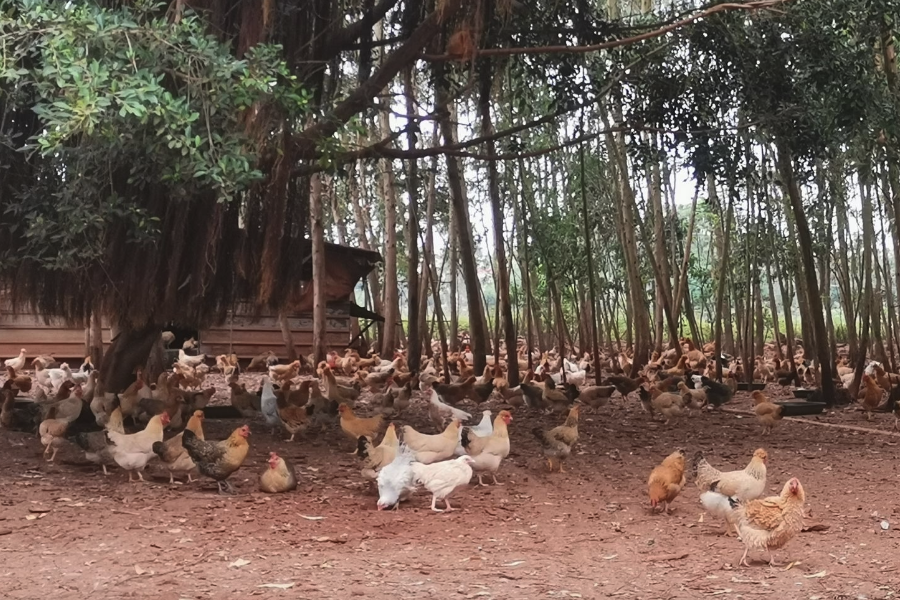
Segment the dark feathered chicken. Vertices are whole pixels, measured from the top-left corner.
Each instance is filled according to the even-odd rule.
[[[697,384],[706,389],[708,403],[714,406],[718,407],[730,401],[733,396],[733,392],[731,388],[726,385],[710,379],[704,376],[698,376],[693,376],[694,387],[697,388]]]
[[[12,380],[7,380],[2,390],[3,400],[0,412],[0,424],[7,429],[32,433],[36,433],[43,418],[41,406],[33,402],[21,404],[17,406],[15,401],[18,391],[13,386]]]
[[[234,494],[234,487],[226,480],[229,476],[240,468],[247,456],[249,449],[247,438],[250,434],[249,426],[245,425],[234,431],[228,439],[217,442],[201,440],[191,431],[187,429],[183,432],[182,443],[200,473],[211,478],[217,482],[220,494]]]

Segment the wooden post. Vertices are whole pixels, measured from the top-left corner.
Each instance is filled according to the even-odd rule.
[[[324,261],[324,236],[322,194],[322,186],[319,173],[314,173],[311,178],[310,205],[310,226],[312,261],[313,289],[313,354],[315,363],[325,360],[326,350],[325,338],[326,328],[326,308],[324,292],[325,277],[326,277]]]

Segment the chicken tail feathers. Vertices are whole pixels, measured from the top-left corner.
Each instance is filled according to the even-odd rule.
[[[357,451],[356,453],[359,458],[364,459],[368,458],[369,455],[368,450],[368,439],[364,436],[359,436],[357,443]]]
[[[699,471],[701,464],[706,462],[704,457],[702,451],[697,451],[693,457],[691,463],[691,478],[695,481],[697,479]]]
[[[470,435],[470,429],[466,427],[462,429],[461,436],[461,443],[462,447],[468,449],[471,442],[469,435]]]
[[[164,451],[164,447],[163,442],[157,442],[153,443],[151,448],[154,453],[161,458],[163,458]]]
[[[539,427],[536,427],[531,430],[533,435],[535,436],[542,445],[545,445],[545,439],[543,430]]]

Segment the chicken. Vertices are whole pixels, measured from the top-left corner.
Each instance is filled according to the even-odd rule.
[[[772,402],[761,392],[757,390],[752,393],[754,405],[753,410],[764,429],[763,434],[765,435],[772,431],[776,425],[782,418],[783,407]]]
[[[269,376],[273,381],[284,382],[298,376],[301,364],[299,360],[297,360],[287,365],[275,365],[269,366],[268,371]]]
[[[192,350],[198,348],[198,343],[193,336],[185,341],[182,346],[182,350]]]
[[[707,401],[717,408],[733,399],[734,391],[729,386],[712,380],[704,376],[694,375],[692,378],[695,389],[705,388]]]
[[[727,518],[726,514],[716,509],[716,505],[708,503],[711,497],[703,492],[711,491],[744,501],[753,500],[760,497],[765,491],[767,472],[766,464],[767,460],[767,452],[761,448],[755,451],[748,465],[742,470],[722,472],[712,467],[704,458],[702,452],[697,452],[693,458],[691,468],[692,476],[697,486],[701,491],[701,503],[714,517]]]
[[[664,416],[666,420],[664,424],[668,425],[671,419],[679,417],[683,414],[683,399],[679,395],[667,392],[661,392],[658,387],[652,387],[649,391],[642,387],[639,390],[640,399],[643,407],[653,416],[657,412]]]
[[[368,374],[363,371],[358,371],[356,374],[358,380],[366,387],[372,390],[380,386],[382,386],[394,375],[394,368],[390,368],[386,371],[382,372],[375,372]]]
[[[310,386],[310,400],[306,406],[307,415],[311,416],[314,423],[318,423],[320,427],[324,428],[327,424],[336,420],[335,418],[339,413],[339,404],[326,398],[321,391],[317,383]]]
[[[309,415],[305,406],[290,404],[288,398],[276,395],[276,404],[278,419],[285,429],[290,435],[289,441],[294,441],[296,434],[303,431],[306,427]],[[288,380],[285,384],[287,390],[289,390],[290,381]],[[309,382],[304,382],[305,384],[304,389],[309,389]]]
[[[58,406],[51,406],[46,417],[39,425],[39,435],[41,443],[45,447],[43,455],[49,462],[53,462],[60,446],[62,445],[66,438],[66,431],[69,424],[69,420],[56,418]],[[52,454],[48,460],[47,457],[51,452],[52,448]]]
[[[548,463],[549,470],[553,471],[553,458],[559,462],[559,472],[564,472],[563,464],[570,454],[578,438],[578,428],[579,406],[577,405],[570,409],[565,423],[546,432],[537,426],[532,432],[541,444]]]
[[[680,390],[682,398],[682,404],[690,410],[698,410],[703,408],[707,404],[706,389],[690,389],[684,381],[680,381],[678,384],[678,389]]]
[[[21,348],[19,355],[13,358],[5,360],[4,363],[5,367],[11,368],[15,371],[20,371],[25,367],[26,363],[26,348]]]
[[[492,433],[488,436],[479,436],[467,428],[463,429],[461,443],[467,454],[473,458],[472,468],[477,472],[480,486],[485,486],[482,479],[485,471],[490,472],[494,485],[500,485],[496,477],[496,473],[499,469],[502,460],[508,456],[510,451],[510,443],[508,431],[508,424],[513,420],[510,411],[502,410],[494,420]]]
[[[867,420],[871,420],[871,415],[872,411],[876,410],[880,404],[885,391],[875,382],[873,378],[865,373],[862,378],[862,383],[864,387],[861,388],[859,394],[861,404],[863,409],[866,413]]]
[[[465,360],[459,357],[456,362],[460,380],[466,380],[474,376],[474,369],[468,366]]]
[[[476,460],[469,456],[462,456],[453,460],[427,464],[413,462],[411,466],[414,483],[425,487],[432,495],[431,509],[436,512],[448,512],[454,510],[449,502],[449,496],[458,488],[468,484],[473,474],[472,466]],[[443,500],[445,504],[445,509],[438,509],[435,503],[439,500]]]
[[[322,370],[322,374],[324,379],[324,393],[325,397],[340,404],[344,403],[353,408],[355,405],[355,401],[359,395],[359,391],[352,388],[343,387],[339,386],[333,372],[329,366],[326,364]],[[390,381],[390,376],[387,380]]]
[[[366,418],[357,417],[351,408],[345,404],[340,404],[338,408],[341,428],[345,433],[349,437],[355,441],[361,436],[373,439],[377,436],[384,423],[384,416],[381,414]]]
[[[638,390],[642,383],[646,383],[646,378],[642,376],[634,379],[623,376],[617,376],[613,375],[608,377],[604,384],[613,385],[623,398],[627,398],[631,393]]]
[[[58,368],[59,364],[53,353],[46,355],[40,355],[32,360],[31,364],[35,371],[42,369],[49,369]]]
[[[69,439],[84,451],[86,460],[101,465],[104,475],[109,475],[107,467],[116,464],[112,456],[105,431],[97,431],[93,432],[68,432]],[[124,435],[123,417],[120,408],[117,403],[106,420],[105,429]]]
[[[613,386],[589,386],[580,390],[578,398],[582,403],[587,405],[596,411],[596,409],[608,404],[610,397],[617,389]]]
[[[490,410],[484,410],[482,413],[482,419],[476,426],[468,428],[471,433],[479,437],[485,437],[490,436],[493,431],[493,427]],[[455,456],[462,456],[466,454],[466,451],[462,444],[461,438],[454,452]]]
[[[55,406],[57,409],[57,418],[66,422],[71,423],[78,419],[85,407],[83,400],[83,391],[80,385],[67,381],[63,385],[57,394],[57,398],[64,396]],[[72,394],[68,395],[71,390]]]
[[[274,392],[272,381],[268,377],[264,376],[260,402],[261,411],[266,422],[272,429],[273,434],[284,425],[279,414],[277,399]]]
[[[460,421],[454,418],[442,433],[434,435],[423,434],[408,426],[403,426],[403,441],[414,453],[414,457],[417,462],[427,464],[445,460],[453,456],[459,439]]]
[[[260,409],[260,397],[253,393],[248,391],[244,385],[237,382],[229,382],[228,385],[231,390],[230,401],[233,406],[245,417],[253,417]]]
[[[269,366],[276,364],[278,360],[273,352],[269,351],[270,352],[265,352],[258,355],[252,359],[247,368],[247,372],[255,372],[253,371],[263,372],[267,370]]]
[[[655,511],[660,502],[665,503],[665,513],[670,513],[669,504],[676,498],[683,488],[686,482],[685,473],[685,454],[682,449],[678,449],[663,460],[661,464],[653,469],[648,480],[648,491],[651,507],[651,511]]]
[[[259,480],[259,487],[262,492],[269,493],[282,493],[297,489],[297,480],[295,471],[292,465],[274,452],[270,452],[267,467],[260,475]]]
[[[31,402],[21,407],[16,407],[15,401],[17,396],[17,391],[13,386],[13,380],[8,380],[3,384],[2,393],[3,401],[0,410],[0,425],[7,429],[35,433],[43,419],[41,405],[36,402]]]
[[[476,399],[471,397],[475,395],[473,387],[475,384],[476,379],[473,375],[460,382],[449,384],[436,384],[432,387],[438,394],[443,402],[453,405],[457,404],[468,398]]]
[[[392,462],[396,456],[400,445],[396,433],[395,425],[390,423],[379,446],[374,446],[373,441],[365,436],[359,436],[357,443],[357,456],[362,460],[362,476],[366,479],[375,480],[380,470]]]
[[[687,362],[688,358],[686,354],[682,354],[675,366],[668,370],[660,371],[658,375],[662,379],[673,377],[684,377],[688,369]]]
[[[389,415],[399,415],[409,407],[412,395],[412,382],[409,381],[401,387],[388,387],[387,391],[387,395],[384,400],[382,412]]]
[[[573,400],[560,390],[555,388],[555,385],[552,379],[546,380],[542,395],[542,403],[545,409],[548,409],[555,413],[565,413],[569,408]]]
[[[165,463],[170,475],[170,484],[174,484],[174,472],[187,473],[187,482],[192,484],[193,480],[191,473],[195,466],[183,445],[183,431],[168,440],[163,442],[155,442],[152,447],[154,453]],[[198,439],[203,440],[205,436],[201,425],[205,414],[200,410],[195,410],[185,429],[192,431]]]
[[[380,470],[377,476],[377,484],[379,495],[377,503],[377,510],[381,510],[399,507],[399,502],[407,500],[416,489],[412,468],[415,454],[406,444],[400,446],[394,459]]]
[[[510,405],[514,407],[519,407],[523,406],[525,402],[523,389],[522,389],[521,385],[514,388],[509,388],[507,384],[507,387],[499,388],[501,397]]]
[[[234,488],[228,480],[229,476],[241,467],[249,451],[249,444],[247,439],[251,433],[248,425],[244,425],[234,430],[227,440],[213,442],[199,439],[191,430],[184,430],[182,443],[201,474],[216,480],[220,494],[234,494]]]
[[[143,481],[142,472],[148,462],[157,455],[153,451],[153,443],[162,441],[164,429],[169,422],[169,416],[165,412],[151,418],[143,431],[128,435],[108,430],[106,434],[110,453],[116,463],[122,468],[129,472],[129,482],[133,482],[133,474],[137,473],[139,481]]]
[[[138,409],[140,399],[139,392],[145,385],[141,374],[139,373],[135,381],[119,395],[120,405],[122,411],[123,417],[135,417]]]
[[[783,547],[802,530],[805,499],[805,491],[797,478],[792,478],[784,486],[780,495],[748,501],[743,501],[721,494],[716,494],[708,500],[720,513],[727,514],[727,520],[735,525],[745,549],[739,564],[750,567],[747,558],[750,551],[766,551],[769,555],[769,566],[779,566],[775,563],[773,551]]]
[[[32,377],[25,375],[18,375],[13,367],[6,367],[8,375],[8,380],[12,382],[12,388],[24,394],[29,392],[32,388]]]
[[[530,409],[543,409],[543,398],[545,389],[545,385],[538,385],[532,382],[526,382],[521,383],[519,387],[521,389],[525,403]]]

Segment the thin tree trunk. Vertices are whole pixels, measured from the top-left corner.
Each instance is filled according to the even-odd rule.
[[[408,220],[407,227],[407,278],[409,298],[408,319],[409,324],[408,349],[407,357],[408,367],[411,372],[417,372],[420,368],[422,349],[422,334],[420,328],[419,273],[418,198],[418,171],[417,159],[413,158],[407,161]],[[412,124],[416,114],[412,68],[404,69],[403,76],[409,125],[407,132],[408,149],[412,150],[416,147],[417,136]]]
[[[361,190],[367,189],[363,180],[365,173],[365,164],[360,161],[359,166],[362,185],[357,185],[356,174],[356,169],[351,169],[348,184],[350,201],[354,211],[355,222],[358,241],[361,247],[366,250],[372,250],[366,230],[366,220],[362,208],[359,195]],[[368,276],[369,292],[371,296],[374,312],[383,315],[384,311],[380,282],[379,282],[377,270],[373,269]],[[383,327],[380,322],[377,326],[379,333],[378,339],[380,340]]]
[[[297,360],[297,353],[293,338],[292,332],[289,326],[289,320],[283,312],[278,315],[279,326],[281,331],[283,342],[285,346],[288,361],[291,362]]]
[[[780,174],[785,185],[794,217],[794,224],[797,230],[803,272],[807,287],[807,294],[817,357],[819,361],[819,372],[821,380],[821,389],[827,406],[834,405],[836,392],[832,375],[833,365],[829,349],[822,304],[817,282],[812,239],[802,202],[800,189],[794,176],[792,155],[784,140],[780,139],[777,142],[777,160]]]
[[[579,149],[581,192],[582,207],[585,236],[585,242],[588,276],[588,286],[590,309],[588,313],[590,330],[591,356],[595,361],[599,360],[599,346],[597,322],[597,304],[594,261],[591,245],[592,230],[586,197],[585,167],[584,154],[584,145],[580,144]]]
[[[313,299],[313,338],[312,343],[314,360],[316,364],[324,360],[326,355],[326,318],[325,285],[327,275],[324,258],[324,235],[321,176],[318,172],[311,175],[310,190],[310,231],[312,251]]]
[[[796,385],[800,384],[796,363],[794,359],[795,347],[795,332],[793,322],[793,312],[791,300],[793,296],[792,291],[788,283],[788,278],[785,272],[785,266],[782,264],[779,269],[778,274],[784,312],[785,316],[786,338],[786,353],[789,360],[794,381]]]
[[[769,301],[773,324],[773,334],[775,341],[775,355],[778,360],[783,359],[783,353],[781,348],[782,342],[782,337],[779,330],[779,319],[776,300],[774,294],[774,288],[771,270],[770,261],[766,261],[766,274],[768,289]]]
[[[400,319],[398,299],[397,260],[397,203],[394,177],[393,172],[393,161],[389,159],[380,160],[381,178],[380,185],[377,189],[381,192],[384,208],[384,309],[385,325],[380,347],[382,356],[392,356],[398,346],[398,337],[397,333]],[[390,126],[387,113],[382,109],[379,113],[379,127],[382,137],[386,137],[390,131]]]
[[[729,260],[728,256],[733,218],[733,212],[732,199],[729,200],[725,216],[724,233],[722,241],[722,251],[719,257],[719,263],[716,305],[715,330],[714,329],[716,376],[717,380],[722,381],[722,341],[723,329],[722,325],[727,272]],[[748,365],[747,369],[753,368]]]

